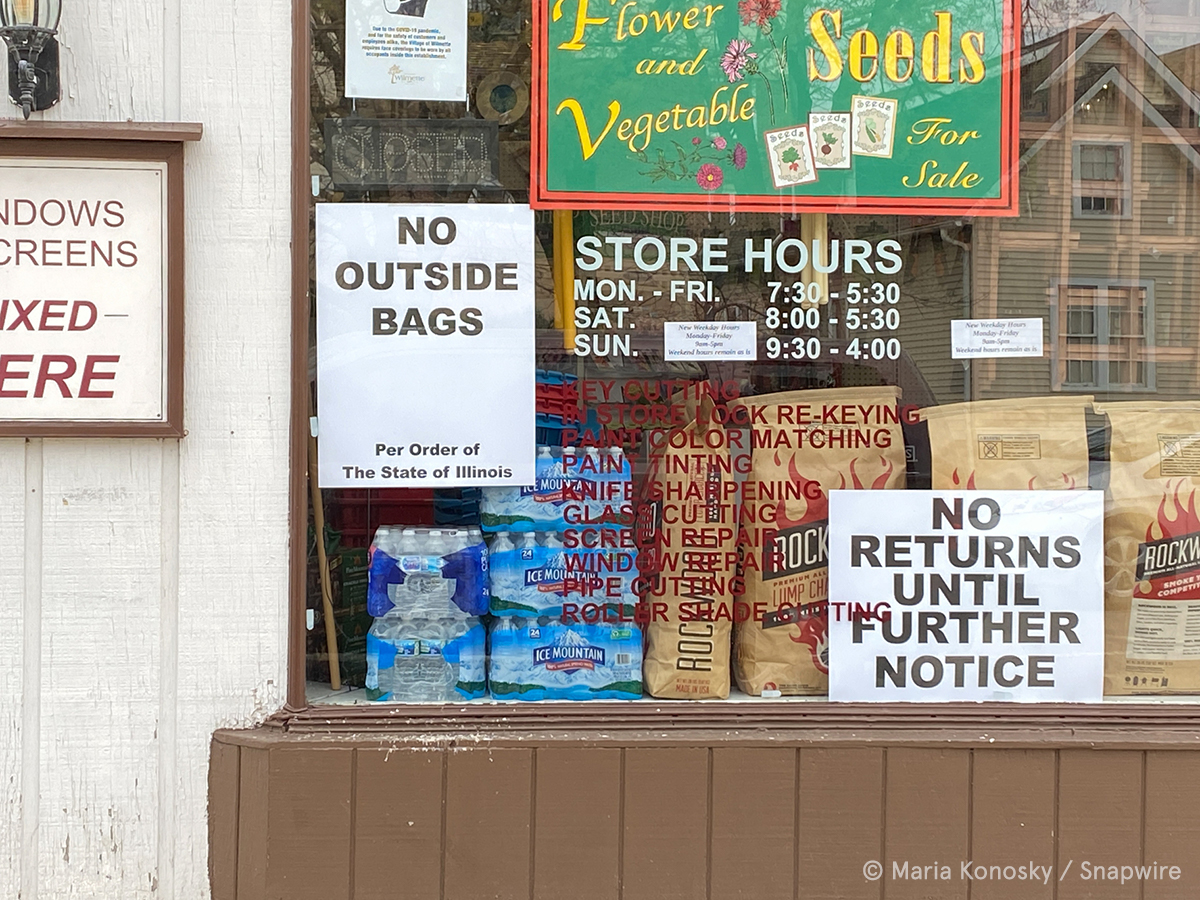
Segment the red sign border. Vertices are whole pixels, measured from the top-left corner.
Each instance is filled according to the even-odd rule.
[[[668,194],[628,192],[578,192],[550,190],[547,186],[547,152],[548,88],[547,83],[548,29],[547,6],[550,0],[535,0],[533,7],[533,68],[531,114],[533,164],[530,173],[530,204],[533,209],[663,210],[725,212],[881,214],[1019,216],[1017,181],[1014,174],[1019,148],[1020,6],[1017,0],[1003,0],[1003,48],[1001,56],[1001,188],[999,198],[966,198],[957,203],[937,198],[847,197],[799,197],[794,195]]]

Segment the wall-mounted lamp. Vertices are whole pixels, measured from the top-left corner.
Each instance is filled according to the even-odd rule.
[[[8,73],[9,95],[12,102],[21,107],[27,120],[32,110],[44,110],[56,105],[60,98],[59,63],[59,48],[55,37],[61,12],[61,0],[0,0],[0,34],[8,48]]]

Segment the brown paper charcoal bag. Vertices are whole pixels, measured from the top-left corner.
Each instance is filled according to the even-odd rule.
[[[653,454],[639,512],[639,546],[648,552],[641,553],[644,599],[654,613],[645,627],[647,643],[643,667],[644,686],[652,696],[669,699],[726,699],[730,689],[730,646],[736,554],[735,493],[728,434],[713,418],[713,402],[707,395],[697,402],[693,396],[686,399],[688,424],[671,432],[661,450]]]
[[[933,490],[1018,490],[1087,489],[1089,460],[1085,413],[1092,403],[1092,396],[1038,397],[970,402],[919,409],[918,416],[928,423]]]
[[[1137,402],[1100,404],[1096,410],[1107,414],[1110,426],[1110,470],[1105,521],[1105,695],[1188,693],[1200,692],[1200,516],[1197,512],[1196,488],[1200,485],[1200,402]]]
[[[905,487],[906,471],[904,441],[898,415],[898,388],[884,386],[789,392],[748,398],[735,402],[746,409],[751,431],[751,473],[743,488],[738,546],[739,572],[752,616],[736,625],[734,667],[739,688],[756,697],[765,690],[790,695],[820,695],[828,692],[828,587],[827,540],[829,490],[842,489],[896,489]]]

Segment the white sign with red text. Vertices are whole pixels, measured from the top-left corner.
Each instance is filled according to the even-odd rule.
[[[166,201],[166,162],[145,161],[22,159],[0,159],[0,420],[161,422],[167,415]]]

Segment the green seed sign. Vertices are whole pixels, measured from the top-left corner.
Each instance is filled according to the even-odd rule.
[[[933,4],[910,0],[822,5],[804,0],[553,0],[535,4],[535,158],[531,194],[534,207],[717,209],[771,211],[892,211],[1016,215],[1015,182],[1018,8],[1014,0],[950,0]]]

